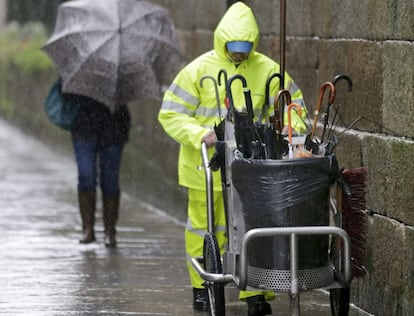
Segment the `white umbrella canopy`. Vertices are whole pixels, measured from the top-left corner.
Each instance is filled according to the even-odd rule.
[[[161,98],[161,85],[169,81],[183,60],[179,47],[174,25],[168,11],[163,7],[140,0],[73,0],[59,5],[55,29],[43,49],[53,60],[59,74],[62,79],[62,91],[66,93],[74,93],[90,97],[105,104],[113,110],[118,105],[145,96],[157,99]]]

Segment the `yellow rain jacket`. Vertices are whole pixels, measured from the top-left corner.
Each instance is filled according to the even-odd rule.
[[[158,116],[159,121],[166,133],[181,145],[178,164],[179,184],[185,187],[204,191],[206,187],[201,155],[201,138],[222,120],[227,111],[224,104],[225,90],[224,77],[222,76],[219,88],[220,104],[216,102],[214,83],[210,78],[204,79],[201,87],[200,82],[204,76],[211,76],[216,79],[220,70],[224,69],[230,77],[237,74],[244,76],[251,93],[256,122],[265,103],[265,88],[267,79],[274,73],[279,73],[279,65],[268,57],[256,51],[259,39],[259,30],[252,10],[241,2],[233,5],[225,14],[214,32],[214,49],[203,54],[197,58],[180,71],[169,88],[165,93],[161,109]],[[248,41],[253,43],[253,47],[247,59],[237,65],[229,59],[225,44],[230,41]],[[303,95],[290,76],[286,72],[285,77],[285,88],[291,92],[292,101],[304,107]],[[239,109],[245,105],[242,85],[239,80],[235,80],[231,87],[235,107]],[[219,172],[213,172],[214,191],[221,191],[221,181]],[[279,80],[274,78],[270,87],[270,96],[275,96],[279,90]],[[303,131],[305,127],[302,122],[293,113],[292,118],[294,128]],[[222,117],[219,116],[218,106],[221,108]],[[210,151],[210,156],[214,151],[213,147]]]

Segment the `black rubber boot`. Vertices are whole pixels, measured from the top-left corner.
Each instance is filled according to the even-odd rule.
[[[96,192],[92,191],[87,191],[83,192],[79,191],[78,196],[79,207],[82,223],[82,238],[78,241],[83,244],[87,244],[96,241],[94,227],[95,221],[96,199]]]
[[[116,237],[116,224],[118,219],[119,209],[119,196],[113,197],[103,196],[103,218],[104,224],[105,242],[105,246],[110,248],[114,248],[117,244]]]
[[[261,316],[270,315],[272,314],[272,310],[270,304],[266,302],[265,297],[262,295],[256,295],[258,296],[254,296],[247,298],[248,310],[248,316]]]
[[[208,293],[207,289],[203,288],[202,289],[198,288],[193,288],[193,309],[197,311],[200,311],[205,312],[209,310],[209,304]]]

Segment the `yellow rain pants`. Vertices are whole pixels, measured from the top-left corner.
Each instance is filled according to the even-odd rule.
[[[191,257],[197,258],[203,256],[203,250],[204,236],[207,232],[207,216],[206,191],[202,191],[189,188],[188,191],[188,218],[185,233],[185,246],[187,257],[187,265],[192,288],[203,288],[204,281],[194,269],[190,261]],[[227,242],[226,233],[226,223],[224,205],[222,193],[218,191],[214,191],[214,208],[215,230],[215,234],[221,254],[224,250],[224,246]],[[264,295],[267,301],[273,299],[275,295],[274,292],[268,291],[264,292],[248,291],[240,291],[239,297],[243,302],[249,297],[259,295]]]

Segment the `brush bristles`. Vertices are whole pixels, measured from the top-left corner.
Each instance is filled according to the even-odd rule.
[[[346,231],[350,238],[351,242],[351,251],[352,273],[352,277],[360,277],[364,276],[366,272],[363,263],[366,251],[366,239],[368,227],[368,215],[366,211],[366,184],[368,173],[368,169],[363,167],[359,168],[346,169],[341,175],[341,177],[351,190],[351,197],[342,192],[341,197],[341,204],[343,229]]]

